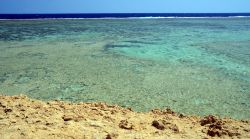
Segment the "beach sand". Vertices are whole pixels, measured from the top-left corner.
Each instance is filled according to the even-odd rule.
[[[7,139],[12,138],[14,139],[23,138],[27,139],[32,138],[76,138],[97,139],[101,138],[112,139],[125,139],[164,138],[169,138],[173,139],[178,138],[196,138],[200,139],[215,138],[239,138],[243,139],[250,138],[250,120],[237,120],[226,118],[221,119],[211,115],[205,117],[193,116],[188,116],[174,112],[169,109],[163,110],[158,110],[156,109],[149,112],[135,112],[128,108],[124,108],[114,105],[110,105],[103,103],[71,103],[60,101],[53,101],[45,102],[28,98],[28,97],[20,95],[22,96],[0,96],[0,139]]]

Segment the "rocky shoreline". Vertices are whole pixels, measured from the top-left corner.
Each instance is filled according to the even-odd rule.
[[[205,117],[193,116],[186,116],[182,114],[177,114],[169,109],[161,110],[156,109],[145,113],[139,112],[135,112],[128,108],[124,108],[114,105],[108,105],[104,103],[72,103],[60,101],[54,101],[44,102],[39,100],[31,99],[25,96],[0,96],[0,138],[4,139],[15,138],[15,139],[22,138],[28,139],[31,138],[74,138],[76,139],[81,138],[90,139],[94,138],[119,139],[124,139],[165,138],[169,138],[173,139],[178,138],[195,138],[199,139],[218,138],[238,138],[245,139],[250,138],[250,120],[237,120],[226,118],[221,119],[211,115]]]

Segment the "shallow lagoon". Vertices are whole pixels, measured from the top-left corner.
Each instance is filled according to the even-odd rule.
[[[164,108],[169,107],[176,111],[187,114],[195,114],[202,115],[213,114],[221,116],[229,116],[235,118],[250,119],[250,22],[250,18],[218,18],[184,19],[94,19],[28,20],[10,20],[0,21],[0,93],[10,95],[25,94],[31,97],[45,100],[58,99],[70,101],[85,101],[89,102],[102,101],[127,107],[131,107],[137,111],[145,111],[155,108]]]

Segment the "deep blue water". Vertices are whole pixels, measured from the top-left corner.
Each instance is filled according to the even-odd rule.
[[[87,14],[75,13],[73,14],[0,14],[0,19],[30,19],[49,18],[120,18],[139,17],[229,17],[246,16],[250,16],[250,13],[103,13]]]

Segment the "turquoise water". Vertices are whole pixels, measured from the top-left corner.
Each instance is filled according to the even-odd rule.
[[[178,19],[84,19],[38,20],[6,20],[0,21],[0,94],[14,95],[22,93],[31,97],[44,100],[60,99],[75,102],[81,101],[90,102],[103,101],[113,104],[118,104],[125,107],[131,107],[137,111],[147,111],[154,108],[164,108],[169,107],[175,111],[187,114],[194,114],[203,115],[212,114],[224,117],[228,116],[240,119],[250,119],[250,18],[218,18],[184,19]]]

